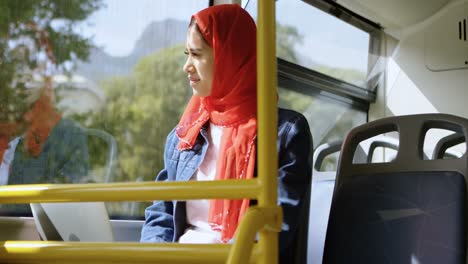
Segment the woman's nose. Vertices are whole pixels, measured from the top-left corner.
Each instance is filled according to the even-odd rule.
[[[189,57],[183,67],[184,72],[189,73],[193,72],[194,71],[194,67],[192,63],[191,62],[190,58]]]

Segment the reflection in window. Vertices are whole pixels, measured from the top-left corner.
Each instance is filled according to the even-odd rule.
[[[308,95],[285,88],[279,87],[279,94],[280,98],[278,106],[295,110],[304,114],[310,125],[314,143],[314,148],[323,143],[342,140],[350,129],[366,122],[367,114],[360,110],[352,108],[352,107],[337,100],[322,96],[318,93],[315,95]]]
[[[162,0],[83,0],[69,1],[51,0],[53,4],[46,6],[39,1],[27,1],[5,0],[0,2],[0,92],[0,153],[3,158],[0,173],[10,176],[3,184],[21,183],[70,182],[117,182],[153,181],[157,172],[163,168],[163,150],[166,136],[175,125],[185,106],[191,92],[182,69],[185,58],[183,52],[189,20],[193,13],[208,6],[208,1]],[[132,203],[108,203],[109,214],[141,216],[146,204]],[[39,177],[33,179],[27,166],[37,168]],[[54,119],[36,113],[44,113],[46,108]],[[15,176],[21,171],[27,172],[27,177]],[[31,109],[39,109],[31,115]]]
[[[367,117],[367,113],[361,110],[352,107],[337,100],[322,96],[318,93],[310,95],[294,91],[293,90],[279,87],[279,97],[280,95],[279,106],[282,107],[292,109],[302,113],[308,121],[312,135],[315,149],[322,144],[339,141],[341,142],[349,131],[351,129],[366,122]],[[322,162],[321,171],[336,171],[339,154],[335,153],[334,155],[328,155]]]

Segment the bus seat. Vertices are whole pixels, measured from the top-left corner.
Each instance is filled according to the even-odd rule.
[[[313,157],[313,174],[310,201],[308,236],[308,242],[307,263],[310,264],[321,263],[322,261],[323,251],[328,220],[331,203],[335,182],[336,174],[336,170],[323,170],[322,167],[326,157],[337,153],[341,150],[342,141],[333,141],[335,142],[325,143],[320,145],[315,149]],[[358,147],[354,157],[355,162],[361,162],[366,159],[366,155],[364,149]]]
[[[106,156],[104,168],[104,173],[103,178],[104,182],[112,182],[114,181],[113,177],[114,175],[113,171],[117,153],[117,144],[115,139],[112,135],[107,132],[103,130],[90,128],[86,128],[86,132],[89,137],[96,137],[105,142],[107,148],[106,152]],[[95,180],[91,179],[91,181],[102,182],[101,180]],[[94,176],[96,175],[91,175]]]
[[[356,127],[349,132],[342,147],[328,225],[324,250],[323,263],[466,263],[466,226],[467,198],[466,191],[467,159],[466,152],[460,159],[447,159],[425,160],[423,154],[424,137],[429,129],[434,128],[451,130],[466,135],[468,128],[468,119],[445,114],[423,114],[417,115],[391,117],[378,120]],[[359,142],[377,135],[395,131],[399,133],[399,149],[393,162],[360,164],[353,163],[353,156]]]
[[[439,140],[434,148],[433,155],[433,159],[441,159],[445,157],[452,158],[458,158],[462,156],[464,154],[453,151],[448,149],[452,147],[462,143],[466,140],[463,134],[459,133],[453,133]]]
[[[399,143],[398,140],[387,136],[382,136],[374,139],[370,145],[367,157],[367,163],[372,163],[376,149],[380,147],[383,148],[388,148],[393,150],[398,151],[398,147]]]
[[[314,152],[313,159],[313,174],[310,201],[309,218],[307,250],[307,264],[321,263],[322,261],[323,249],[325,240],[326,230],[328,222],[328,218],[335,181],[336,171],[325,171],[321,170],[323,162],[327,156],[339,152],[341,147],[341,141],[330,142],[319,145]]]
[[[396,152],[398,151],[399,141],[398,139],[389,136],[385,136],[381,135],[372,139],[369,145],[367,154],[366,163],[373,163],[374,156],[376,152],[376,149],[380,147],[383,148],[387,148],[395,151]],[[428,159],[427,155],[423,152],[424,159]],[[391,162],[394,157],[390,159]]]

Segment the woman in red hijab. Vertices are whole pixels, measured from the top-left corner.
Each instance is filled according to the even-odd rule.
[[[168,136],[165,149],[165,167],[157,177],[157,181],[215,180],[232,179],[251,179],[255,174],[257,123],[256,112],[256,26],[249,14],[237,5],[217,5],[203,10],[193,15],[187,35],[186,51],[187,59],[183,69],[187,74],[193,94],[177,126]],[[202,200],[181,202],[175,201],[171,202],[157,201],[151,206],[147,208],[145,213],[146,221],[142,231],[142,241],[149,242],[214,243],[226,243],[232,239],[237,228],[251,201],[246,200]],[[282,258],[292,251],[286,249],[292,245],[292,239],[297,230],[297,219],[307,187],[311,179],[311,154],[312,140],[306,119],[300,114],[291,110],[279,109],[278,115],[279,187],[279,204],[283,206],[284,216],[283,231],[280,236],[280,243]]]

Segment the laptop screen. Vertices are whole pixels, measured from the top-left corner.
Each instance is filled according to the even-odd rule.
[[[68,241],[83,241],[90,242],[94,241],[105,242],[109,242],[114,241],[112,229],[107,211],[103,202],[81,202],[77,203],[32,203],[31,206],[32,213],[39,233],[43,240]]]

